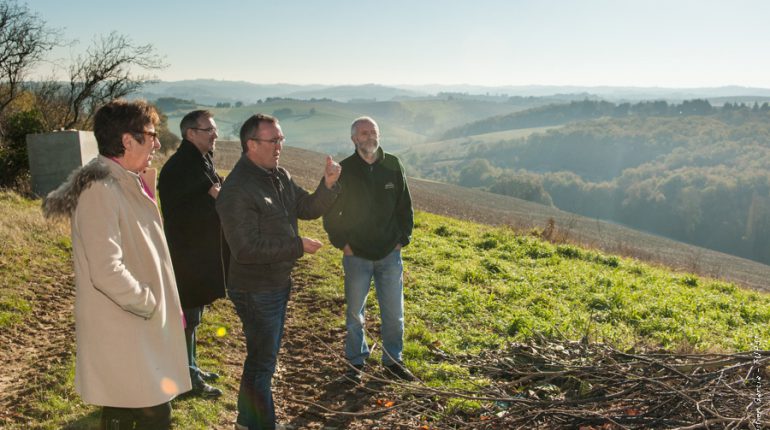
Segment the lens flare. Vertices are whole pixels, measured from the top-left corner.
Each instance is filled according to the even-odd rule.
[[[179,393],[179,389],[178,385],[174,381],[167,377],[161,378],[161,390],[166,394],[173,395]]]

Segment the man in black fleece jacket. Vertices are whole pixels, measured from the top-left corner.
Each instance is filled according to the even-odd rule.
[[[345,353],[351,367],[345,376],[355,383],[360,382],[361,372],[370,351],[364,335],[365,303],[373,278],[381,313],[381,331],[383,347],[382,362],[395,377],[406,380],[415,378],[402,363],[404,323],[403,288],[401,248],[410,243],[413,226],[413,209],[403,167],[397,157],[383,151],[379,146],[379,127],[370,116],[355,119],[351,127],[351,138],[355,146],[355,153],[341,162],[342,172],[339,182],[343,191],[332,207],[324,216],[324,226],[333,245],[343,251],[343,265],[345,274],[346,320],[347,331]]]

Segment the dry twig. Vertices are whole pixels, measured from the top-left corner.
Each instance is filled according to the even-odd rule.
[[[377,416],[379,421],[393,428],[465,429],[524,428],[627,429],[658,428],[704,429],[761,428],[770,425],[770,421],[762,413],[761,381],[765,378],[770,352],[756,352],[729,354],[628,354],[606,345],[554,340],[540,338],[525,344],[511,344],[503,351],[490,352],[475,356],[450,356],[438,350],[436,360],[466,368],[476,384],[473,390],[436,389],[420,382],[381,384],[389,381],[375,373],[366,375],[367,379],[378,382],[376,395],[394,399],[394,406],[355,414]],[[474,401],[483,406],[472,414],[449,410],[448,404],[459,400]],[[343,413],[305,399],[294,399],[298,402],[312,405],[327,414]]]

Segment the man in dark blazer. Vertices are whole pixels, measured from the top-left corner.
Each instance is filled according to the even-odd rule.
[[[223,237],[215,203],[223,180],[215,171],[212,157],[218,135],[215,121],[211,112],[203,110],[196,110],[186,115],[179,124],[183,139],[178,149],[169,159],[160,172],[158,189],[164,221],[165,232],[172,260],[185,320],[185,333],[193,394],[208,398],[216,398],[223,394],[221,390],[206,383],[218,379],[219,375],[199,369],[196,360],[196,330],[201,321],[204,307],[225,295],[225,272],[229,259],[229,251]]]

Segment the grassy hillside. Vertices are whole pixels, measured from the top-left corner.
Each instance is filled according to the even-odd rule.
[[[571,122],[588,120],[612,115],[617,106],[609,102],[584,100],[585,101],[573,101],[568,104],[552,104],[503,115],[493,116],[476,121],[459,125],[447,131],[442,135],[442,139],[447,139],[517,129],[561,125]]]
[[[464,137],[460,137],[435,141],[429,141],[409,148],[401,153],[402,159],[408,169],[423,178],[433,178],[448,179],[448,171],[458,172],[467,161],[470,153],[478,151],[479,146],[497,143],[501,141],[526,138],[535,133],[544,133],[560,126],[541,127],[518,129],[487,133]]]
[[[626,351],[731,352],[770,348],[770,295],[741,289],[732,284],[671,272],[635,261],[567,245],[554,245],[508,228],[484,226],[418,211],[413,242],[405,251],[406,362],[427,386],[445,390],[480,390],[496,381],[474,378],[465,367],[438,359],[437,352],[447,356],[490,357],[500,353],[511,342],[537,338],[581,340],[607,343]],[[40,217],[39,201],[29,201],[7,192],[0,193],[0,243],[6,244],[0,250],[0,299],[3,373],[0,402],[0,423],[6,428],[92,428],[96,418],[95,408],[81,404],[72,388],[73,366],[71,307],[72,282],[67,224],[47,224]],[[223,370],[225,397],[217,404],[192,398],[174,401],[176,429],[231,427],[243,348],[239,324],[229,303],[221,300],[205,317],[200,355],[206,366]],[[335,336],[329,345],[317,344],[309,337],[341,332],[343,324],[340,253],[327,245],[315,256],[305,258],[295,274],[299,288],[295,301],[316,304],[313,312],[292,319],[287,336],[288,348],[300,348],[307,357],[314,348],[342,349],[341,338]],[[330,369],[328,362],[300,360],[294,353],[282,357],[285,367],[307,366],[301,373],[342,371],[341,363]],[[291,372],[278,380],[278,410],[291,411],[296,391]],[[466,402],[455,399],[447,402],[447,413],[473,414],[485,406],[483,401]],[[304,235],[326,239],[319,222],[304,222],[300,228]],[[51,285],[65,295],[52,296]],[[54,308],[59,318],[45,316]],[[377,324],[373,318],[369,327],[376,332]],[[292,345],[299,339],[307,339],[302,345]],[[49,343],[58,335],[63,341]],[[337,407],[330,399],[327,408]],[[44,316],[46,325],[37,324]]]
[[[42,220],[39,207],[39,201],[26,200],[15,193],[0,191],[0,218],[2,222],[0,229],[0,292],[0,332],[23,321],[32,311],[31,303],[33,292],[29,289],[29,285],[50,284],[61,286],[62,281],[70,278],[69,252],[71,248],[68,230],[64,225],[49,225]]]
[[[763,326],[770,319],[769,296],[757,293],[743,291],[728,283],[703,280],[692,275],[674,274],[633,261],[578,248],[570,245],[553,245],[508,229],[487,227],[422,213],[417,219],[418,227],[414,248],[407,258],[416,318],[425,324],[415,328],[414,338],[429,342],[439,340],[451,350],[495,348],[511,340],[522,340],[539,332],[549,337],[588,338],[595,341],[610,343],[624,349],[637,345],[661,346],[667,349],[726,350],[749,350],[758,345],[765,350],[770,344],[770,328]]]

